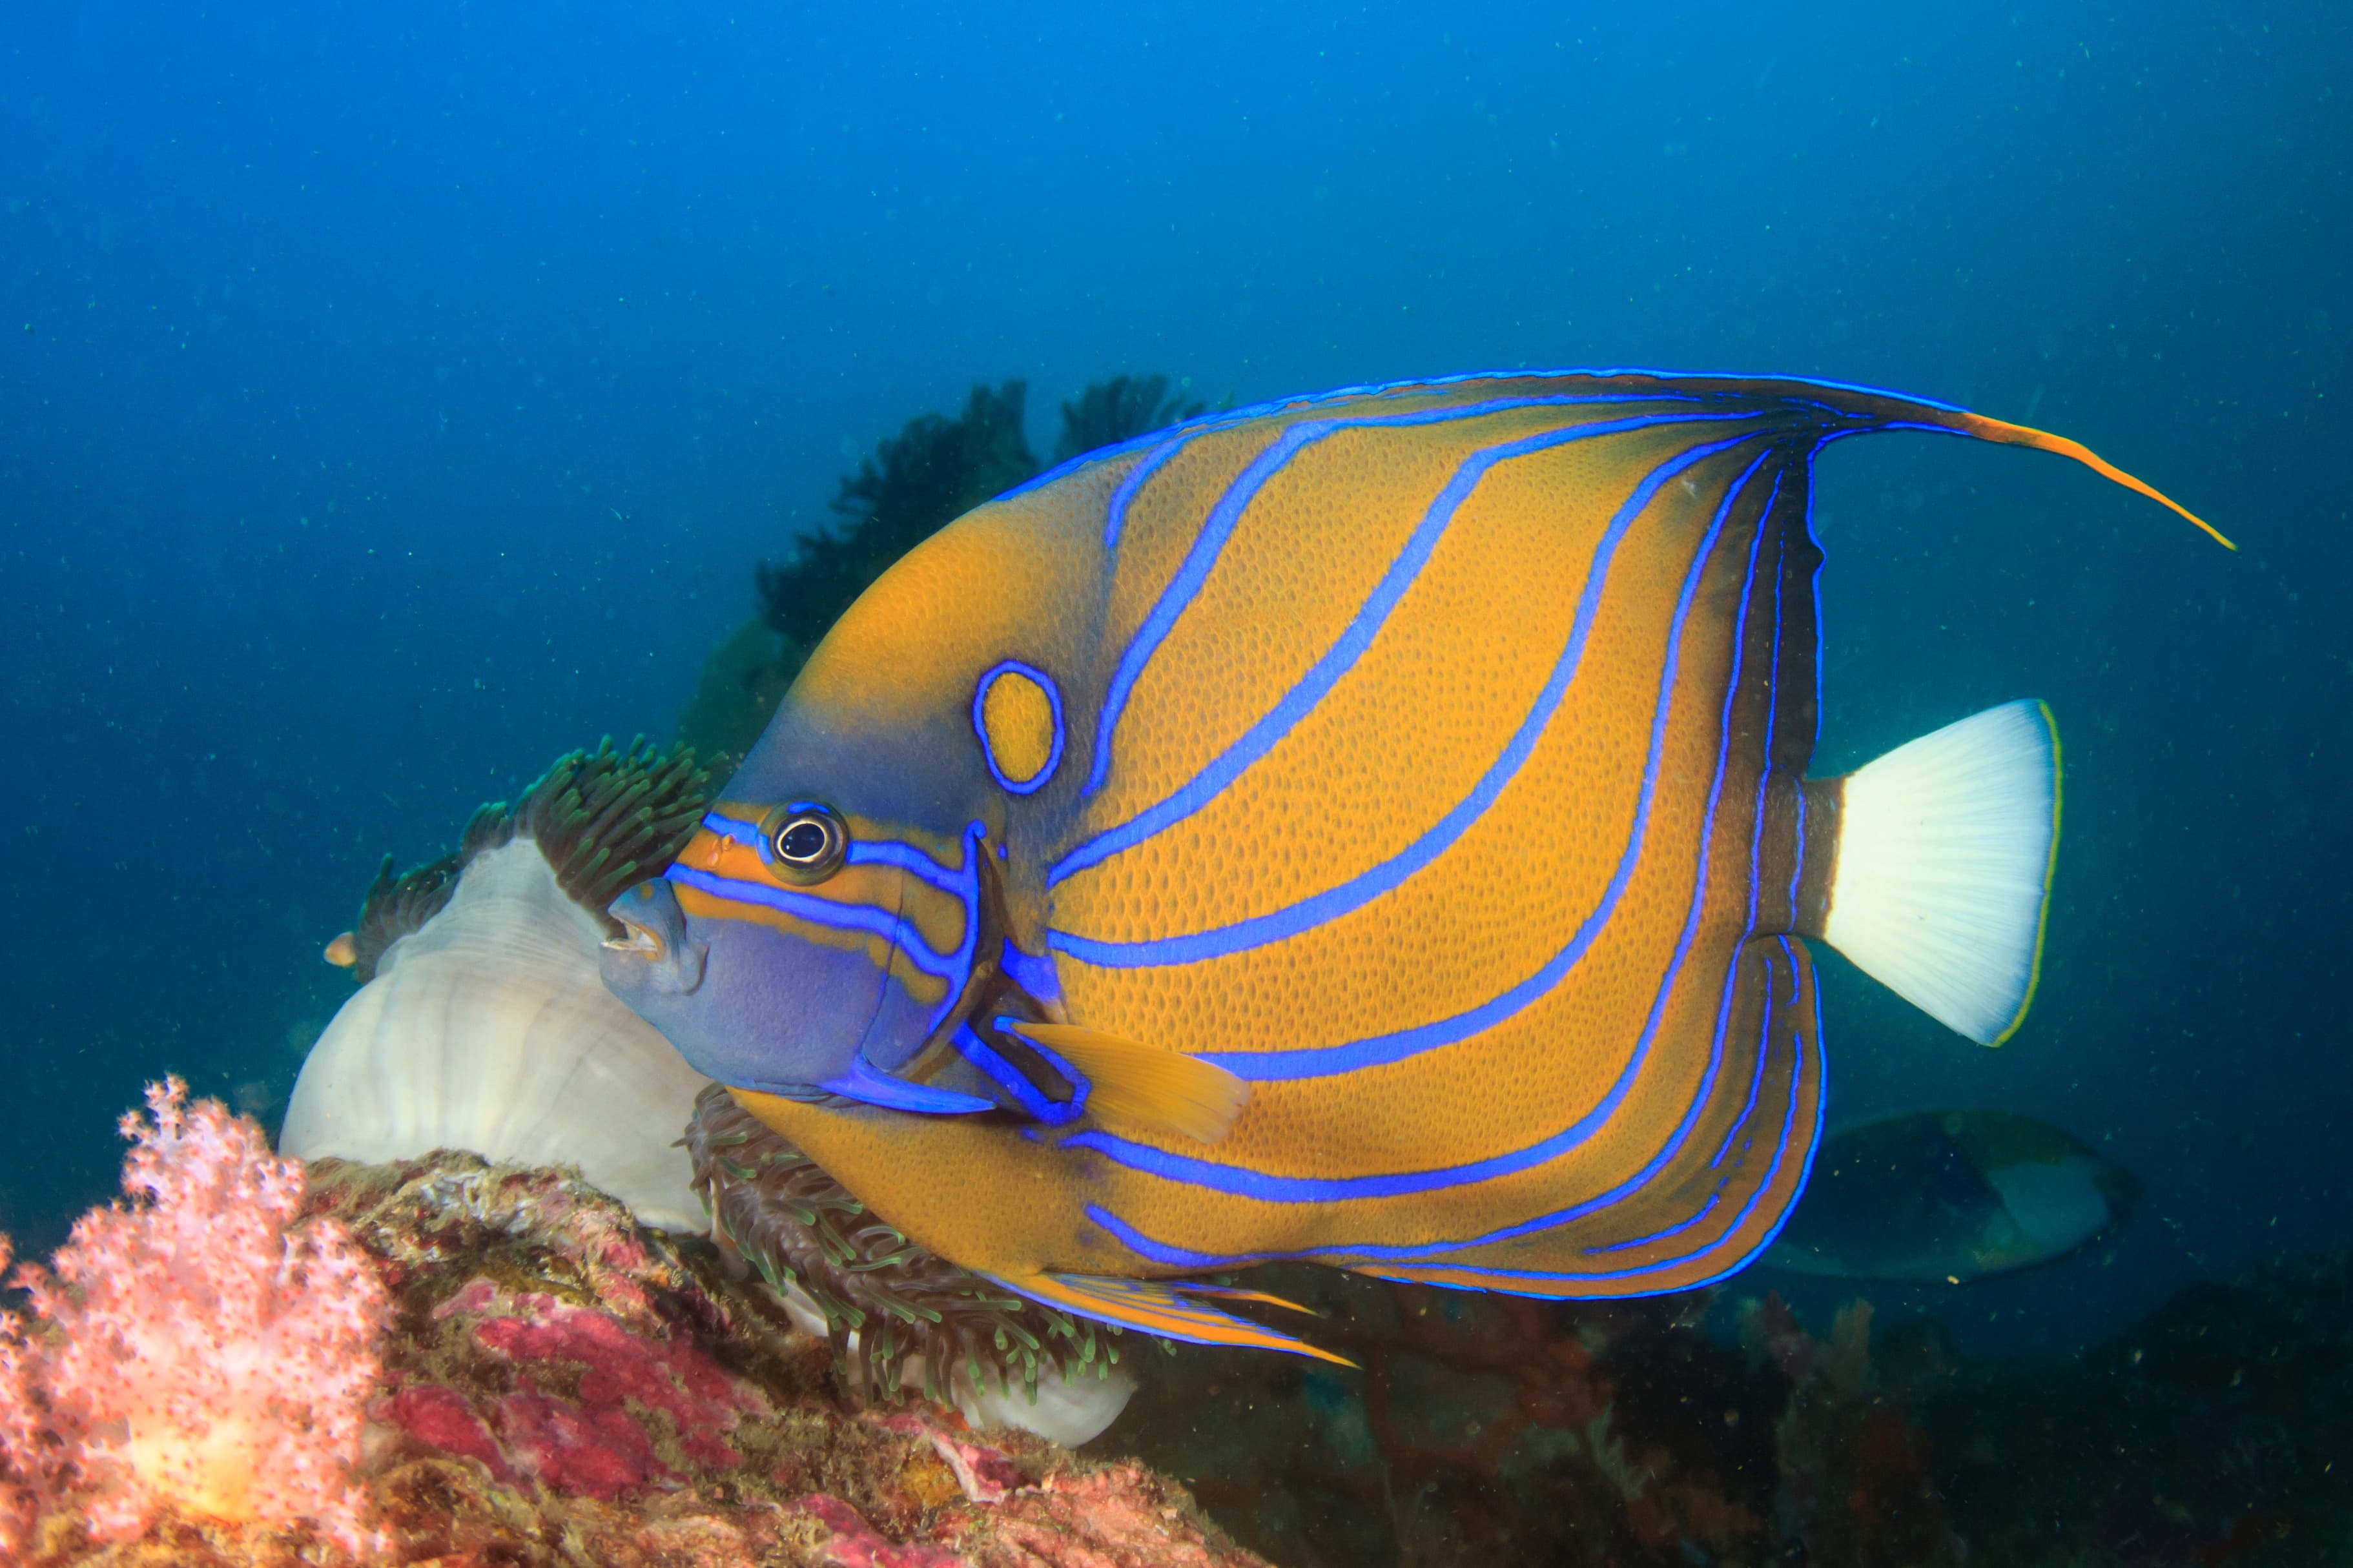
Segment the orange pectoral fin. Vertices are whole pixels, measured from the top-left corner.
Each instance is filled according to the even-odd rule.
[[[1101,1120],[1150,1129],[1166,1129],[1201,1142],[1215,1143],[1225,1136],[1249,1098],[1249,1084],[1209,1060],[1075,1026],[1028,1021],[1008,1021],[1010,1031],[1066,1058],[1091,1083],[1088,1109]]]
[[[1279,1351],[1347,1366],[1357,1364],[1347,1359],[1223,1311],[1189,1297],[1208,1294],[1293,1306],[1258,1292],[1096,1276],[1038,1273],[1013,1278],[991,1275],[993,1281],[1027,1298],[1088,1319],[1187,1342]]]

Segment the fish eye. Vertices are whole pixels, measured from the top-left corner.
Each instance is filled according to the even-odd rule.
[[[848,829],[835,812],[820,804],[798,803],[780,808],[770,816],[765,836],[773,862],[788,880],[805,885],[828,879],[847,860]]]

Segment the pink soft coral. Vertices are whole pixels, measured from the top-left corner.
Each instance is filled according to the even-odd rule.
[[[132,1202],[86,1213],[47,1271],[27,1264],[18,1276],[47,1332],[0,1316],[0,1548],[22,1541],[40,1512],[72,1509],[99,1542],[134,1538],[165,1508],[218,1521],[271,1527],[311,1521],[324,1537],[357,1556],[382,1545],[363,1522],[364,1499],[351,1485],[365,1402],[377,1380],[388,1297],[367,1259],[340,1226],[323,1218],[290,1231],[305,1192],[300,1163],[272,1158],[258,1127],[211,1100],[186,1106],[186,1086],[174,1078],[146,1090],[152,1124],[128,1112],[121,1129],[133,1142],[122,1182]]]

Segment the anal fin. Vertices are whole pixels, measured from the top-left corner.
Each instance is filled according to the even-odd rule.
[[[1166,1281],[1137,1280],[1110,1277],[1041,1272],[1016,1277],[987,1276],[997,1283],[1022,1296],[1078,1316],[1186,1342],[1278,1351],[1349,1366],[1356,1364],[1345,1358],[1233,1315],[1196,1298],[1206,1295],[1267,1302],[1300,1310],[1294,1304],[1259,1292]]]

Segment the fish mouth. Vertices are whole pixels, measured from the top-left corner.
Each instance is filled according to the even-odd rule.
[[[659,963],[668,955],[668,944],[659,932],[625,915],[615,912],[610,915],[624,929],[621,936],[607,938],[601,944],[606,950],[632,954],[651,963]]]

